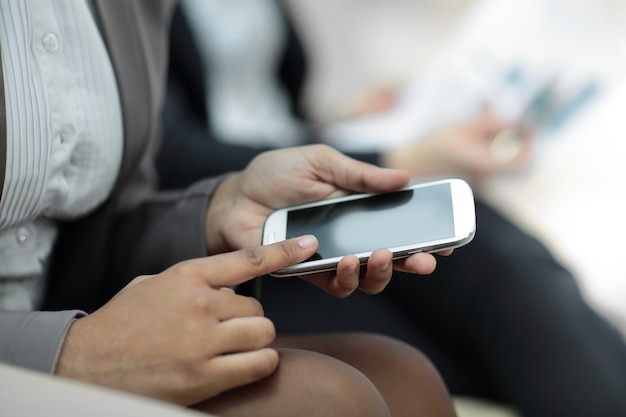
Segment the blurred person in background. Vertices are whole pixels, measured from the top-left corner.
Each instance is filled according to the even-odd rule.
[[[373,330],[398,337],[422,349],[436,364],[453,394],[484,398],[511,405],[526,416],[579,415],[626,415],[626,401],[622,394],[626,386],[626,346],[621,335],[586,303],[571,272],[562,266],[540,242],[477,198],[477,235],[472,243],[448,259],[440,259],[433,277],[417,278],[397,273],[384,293],[375,298],[360,293],[339,301],[307,287],[298,279],[263,278],[260,294],[266,312],[282,335],[345,330]],[[325,140],[300,106],[309,61],[285,5],[277,1],[185,0],[173,20],[168,95],[163,116],[167,135],[158,159],[163,188],[177,188],[204,176],[238,169],[263,150]],[[532,140],[525,130],[511,121],[500,122],[486,106],[473,119],[441,126],[391,151],[374,151],[369,146],[358,152],[358,137],[353,137],[351,156],[383,166],[407,168],[416,179],[459,175],[478,185],[484,178],[523,167],[530,157]],[[502,154],[494,138],[512,129],[521,132]]]

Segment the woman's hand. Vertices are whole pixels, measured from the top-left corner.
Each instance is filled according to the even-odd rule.
[[[469,122],[440,129],[406,146],[386,153],[383,163],[386,167],[409,170],[413,176],[454,176],[475,182],[498,173],[519,168],[528,162],[531,154],[532,142],[530,136],[520,128],[499,123],[487,108],[476,119]]]
[[[273,373],[278,363],[278,353],[269,347],[275,336],[274,325],[264,315],[262,307],[255,299],[235,294],[229,287],[306,259],[316,252],[318,242],[311,235],[270,245],[253,247],[229,253],[181,262],[159,274],[136,278],[105,305],[92,314],[75,321],[69,330],[57,364],[56,374],[62,376],[183,405],[191,405],[237,387],[257,381]]]
[[[325,145],[313,145],[267,152],[254,159],[244,171],[229,178],[220,185],[213,197],[207,217],[207,231],[210,253],[217,253],[258,244],[261,240],[262,227],[267,216],[277,208],[345,195],[357,192],[389,192],[403,187],[409,183],[410,175],[407,171],[381,168],[352,159]],[[392,254],[386,250],[377,250],[372,254],[365,270],[361,270],[356,256],[345,256],[340,262],[336,272],[309,275],[304,278],[336,296],[347,296],[357,288],[369,293],[377,293],[387,285],[394,269],[421,274],[431,273],[437,263],[431,254],[417,254],[403,260],[392,262]]]

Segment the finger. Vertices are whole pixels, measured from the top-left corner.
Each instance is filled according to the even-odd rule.
[[[269,346],[274,340],[276,336],[275,327],[270,319],[263,317],[238,317],[220,322],[212,333],[212,349],[210,353],[211,356],[260,349]]]
[[[315,164],[316,172],[325,182],[333,184],[340,188],[354,192],[386,192],[395,190],[407,185],[410,179],[410,174],[408,171],[393,169],[383,168],[353,159],[329,147],[317,145],[314,149],[316,150],[318,156],[315,160]]]
[[[425,253],[420,253],[409,256],[410,257],[394,261],[394,270],[411,273],[422,275],[427,275],[433,272],[436,267],[436,260],[433,255]]]
[[[213,288],[205,287],[206,291],[196,291],[196,299],[194,307],[199,310],[202,314],[213,317],[218,321],[228,320],[233,318],[242,317],[264,316],[264,311],[262,306],[259,301],[253,298],[236,294],[231,290],[224,287],[217,290]]]
[[[376,294],[382,291],[386,287],[390,280],[393,272],[392,254],[387,250],[380,249],[373,252],[368,261],[366,270],[364,275],[361,279],[359,285],[359,289],[369,294]]]
[[[339,298],[344,298],[348,296],[357,289],[359,284],[360,264],[358,258],[353,255],[349,255],[342,258],[334,272],[328,272],[301,276],[300,278]]]
[[[342,257],[337,267],[336,275],[330,283],[328,290],[331,294],[341,298],[347,297],[351,294],[358,288],[360,280],[360,274],[361,266],[358,257],[352,255]]]
[[[272,374],[277,368],[279,361],[278,353],[274,349],[268,348],[236,353],[215,357],[209,360],[206,365],[203,373],[209,377],[206,384],[202,384],[208,389],[204,394],[206,398],[215,396],[232,389],[258,381]]]
[[[317,249],[318,245],[317,239],[313,235],[300,236],[302,237],[287,240],[268,245],[251,247],[228,253],[192,260],[193,264],[187,266],[191,268],[197,268],[197,273],[210,285],[214,287],[234,286],[258,276],[264,275],[305,260],[312,256]]]

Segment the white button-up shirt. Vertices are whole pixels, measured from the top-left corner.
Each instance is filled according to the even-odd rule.
[[[35,309],[45,273],[45,265],[56,236],[56,219],[76,217],[89,212],[104,200],[114,184],[121,161],[123,140],[121,108],[113,68],[87,3],[82,0],[2,0],[0,4],[0,41],[4,78],[7,130],[7,157],[4,189],[0,207],[0,309]]]

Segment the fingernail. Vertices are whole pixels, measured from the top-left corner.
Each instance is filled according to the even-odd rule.
[[[306,235],[299,238],[298,238],[297,242],[300,247],[304,248],[308,248],[315,247],[317,244],[317,239],[312,235]]]
[[[391,263],[387,263],[383,265],[379,268],[380,272],[384,272],[388,270],[391,266]]]

